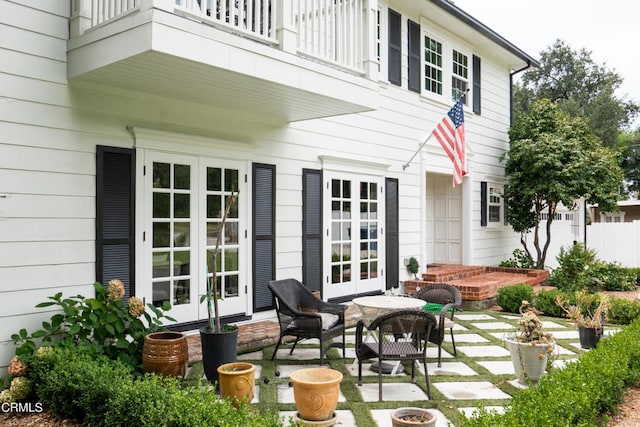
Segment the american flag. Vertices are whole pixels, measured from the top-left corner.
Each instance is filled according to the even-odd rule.
[[[462,97],[454,105],[432,132],[432,133],[445,151],[452,162],[454,167],[453,176],[453,187],[462,183],[462,177],[467,174],[465,148],[464,114],[463,111]]]

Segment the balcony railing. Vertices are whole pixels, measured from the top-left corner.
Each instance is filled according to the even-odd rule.
[[[374,11],[370,9],[370,0],[72,0],[71,37],[78,36],[97,27],[101,27],[135,13],[156,8],[266,43],[283,50],[318,59],[360,73],[368,74],[368,63],[372,62]]]

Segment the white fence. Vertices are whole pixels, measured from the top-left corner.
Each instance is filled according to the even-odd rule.
[[[618,262],[624,267],[640,267],[640,221],[632,221],[634,222],[614,223],[594,223],[587,227],[587,247],[596,250],[598,258],[611,262]]]

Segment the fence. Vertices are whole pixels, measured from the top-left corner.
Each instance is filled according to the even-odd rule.
[[[632,221],[634,222],[614,223],[594,223],[587,227],[587,247],[596,250],[598,258],[607,261],[614,262],[618,262],[625,267],[640,267],[640,221]]]

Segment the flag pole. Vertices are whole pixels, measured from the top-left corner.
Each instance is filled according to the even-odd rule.
[[[433,133],[430,133],[429,135],[419,147],[417,150],[409,160],[409,161],[402,166],[403,172],[407,168],[416,156],[422,149],[431,138],[433,135]]]
[[[433,132],[429,134],[429,135],[419,147],[418,149],[409,160],[409,161],[402,166],[403,172],[407,168],[408,168],[410,164],[416,156],[422,149],[430,139],[433,135]],[[464,92],[460,94],[459,98],[456,101],[456,103],[462,99],[470,90],[468,87]]]

